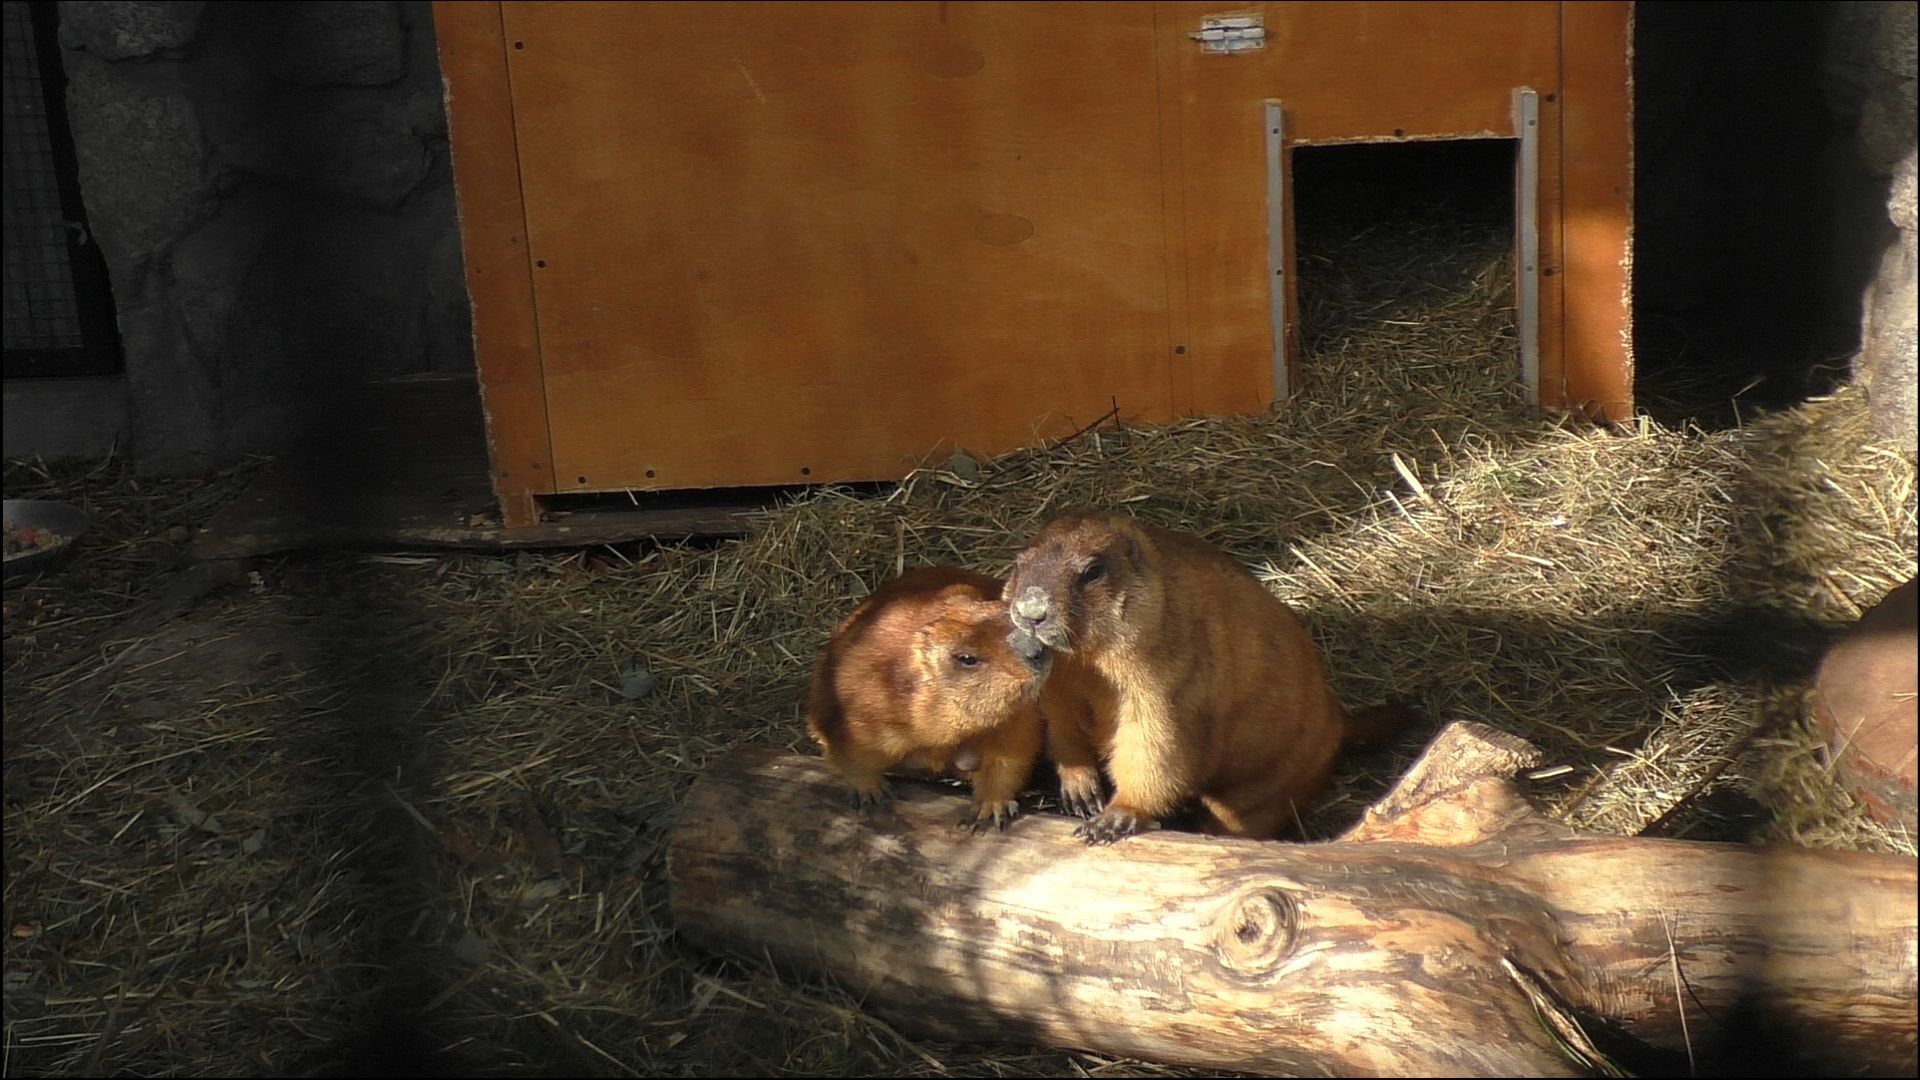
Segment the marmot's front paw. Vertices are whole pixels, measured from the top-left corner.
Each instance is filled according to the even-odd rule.
[[[849,804],[853,810],[864,813],[887,806],[893,799],[893,793],[889,785],[883,780],[872,788],[864,789],[856,788],[849,791]]]
[[[1060,797],[1062,809],[1067,814],[1085,819],[1093,819],[1103,810],[1103,799],[1099,769],[1081,766],[1061,769],[1060,782]]]
[[[1076,828],[1075,835],[1084,837],[1090,846],[1109,844],[1135,834],[1152,823],[1143,821],[1134,814],[1128,811],[1109,808],[1094,819]]]
[[[968,829],[977,834],[992,826],[1004,831],[1019,813],[1019,803],[1015,800],[1007,800],[1003,802],[991,803],[976,803],[973,809],[959,820],[958,827]]]

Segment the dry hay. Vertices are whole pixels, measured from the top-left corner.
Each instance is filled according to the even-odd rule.
[[[825,488],[780,509],[740,543],[511,556],[320,556],[271,562],[253,587],[217,596],[159,633],[121,642],[110,633],[74,662],[45,639],[65,626],[109,627],[143,535],[208,512],[185,487],[168,513],[116,516],[110,491],[94,500],[100,536],[60,581],[8,596],[6,699],[6,1063],[9,1074],[289,1072],[392,1035],[373,1020],[412,1009],[475,1071],[567,1075],[1188,1075],[1149,1064],[1026,1047],[918,1043],[868,1015],[842,990],[696,954],[675,942],[665,908],[663,848],[678,801],[706,762],[746,740],[805,749],[797,710],[810,659],[839,613],[903,564],[950,561],[1003,570],[1021,537],[1061,506],[1109,506],[1209,536],[1245,559],[1310,622],[1342,693],[1358,704],[1411,693],[1436,719],[1473,718],[1526,736],[1572,770],[1537,794],[1559,814],[1592,828],[1911,851],[1912,839],[1872,827],[1831,783],[1796,696],[1820,627],[1848,619],[1915,570],[1914,468],[1865,446],[1863,401],[1851,391],[1730,432],[1638,423],[1617,431],[1529,418],[1514,399],[1502,244],[1484,230],[1436,228],[1423,242],[1356,243],[1351,273],[1308,296],[1313,386],[1283,415],[1129,431],[1108,425],[1063,445],[1007,456],[970,477],[926,469],[886,495]],[[1323,836],[1380,790],[1391,766],[1354,767],[1312,829]],[[11,472],[11,495],[122,485]],[[30,628],[27,610],[57,602],[67,610]]]

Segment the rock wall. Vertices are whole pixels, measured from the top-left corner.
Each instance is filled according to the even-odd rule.
[[[352,423],[336,404],[345,390],[373,378],[472,371],[471,338],[447,148],[446,122],[429,6],[426,2],[146,2],[98,0],[59,5],[70,117],[89,216],[110,268],[126,357],[131,450],[143,469],[189,472],[248,453],[280,449],[316,424]]]
[[[1881,440],[1913,454],[1920,439],[1915,385],[1920,379],[1920,342],[1916,338],[1916,310],[1920,308],[1920,260],[1916,259],[1916,125],[1920,120],[1916,104],[1916,26],[1920,5],[1910,2],[1847,2],[1836,4],[1837,15],[1827,43],[1826,65],[1836,104],[1849,119],[1860,165],[1886,188],[1887,220],[1898,234],[1887,241],[1864,293],[1861,341],[1854,372],[1868,390],[1876,432]]]

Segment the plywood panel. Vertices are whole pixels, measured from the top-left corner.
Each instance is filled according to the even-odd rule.
[[[477,370],[484,390],[483,407],[495,488],[506,526],[526,526],[538,519],[534,496],[554,490],[546,398],[537,337],[532,278],[526,246],[513,110],[500,8],[495,4],[438,0],[433,9],[441,65],[449,99],[449,124],[468,291],[471,299]]]
[[[1151,422],[1175,415],[1152,4],[557,4],[504,4],[558,488],[689,487],[897,477],[939,443],[992,453],[1072,430],[1118,405],[1126,418]]]
[[[1597,419],[1624,420],[1632,413],[1631,295],[1632,201],[1631,3],[1589,2],[1567,4],[1564,29],[1563,152],[1564,289],[1566,296],[1564,336],[1565,368],[1562,397],[1544,404],[1586,411]]]
[[[1168,128],[1179,131],[1193,409],[1207,414],[1257,411],[1272,401],[1269,271],[1266,264],[1263,100],[1274,97],[1284,102],[1288,140],[1295,145],[1395,139],[1510,137],[1512,89],[1526,84],[1547,95],[1559,89],[1559,4],[1550,2],[1440,3],[1268,3],[1235,7],[1181,1],[1158,4],[1163,82],[1170,85]],[[1261,12],[1269,43],[1263,50],[1231,55],[1205,54],[1189,37],[1206,14]]]
[[[1118,406],[1133,422],[1264,409],[1273,395],[1262,101],[1284,101],[1290,143],[1512,136],[1512,89],[1540,92],[1542,401],[1622,416],[1631,408],[1626,289],[1631,245],[1627,3],[1570,4],[1548,3],[1272,3],[1233,8],[1175,0],[1163,3],[1011,4],[436,4],[495,481],[511,525],[531,520],[535,495],[558,491],[719,486],[895,477],[926,452],[955,444],[990,453],[1066,432]],[[1189,37],[1204,14],[1263,12],[1270,47],[1237,56],[1205,55]],[[1296,274],[1280,284],[1291,314]]]

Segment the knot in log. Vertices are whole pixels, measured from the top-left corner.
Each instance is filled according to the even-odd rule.
[[[1260,979],[1269,976],[1294,953],[1299,927],[1299,904],[1288,891],[1274,886],[1262,886],[1243,892],[1226,905],[1217,919],[1213,943],[1216,955],[1223,969],[1245,979]]]

